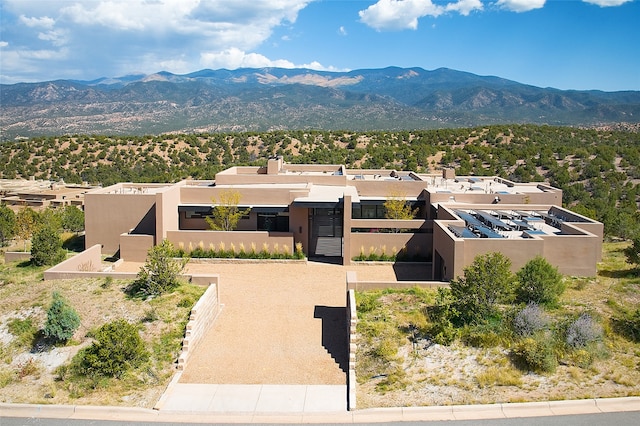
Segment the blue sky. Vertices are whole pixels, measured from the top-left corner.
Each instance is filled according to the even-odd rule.
[[[274,67],[299,67],[336,71],[393,66],[433,69],[445,67],[482,75],[493,75],[537,86],[564,89],[640,90],[640,0],[222,0],[0,0],[0,82],[9,84],[18,82],[115,77],[133,73],[152,73],[164,70],[181,74],[205,68]]]

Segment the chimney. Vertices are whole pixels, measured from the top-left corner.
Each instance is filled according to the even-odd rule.
[[[283,157],[281,156],[276,156],[268,159],[267,168],[267,174],[272,175],[270,174],[276,175],[279,173],[282,168],[283,162]]]
[[[443,171],[443,178],[446,179],[455,179],[455,169],[451,168],[444,168]]]

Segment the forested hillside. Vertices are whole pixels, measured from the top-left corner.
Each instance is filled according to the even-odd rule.
[[[529,125],[503,125],[474,128],[392,132],[313,131],[277,131],[265,133],[191,134],[168,134],[157,136],[113,136],[79,135],[55,137],[40,137],[0,144],[0,178],[62,179],[68,183],[88,183],[106,185],[121,181],[148,182],[173,182],[185,178],[212,179],[218,171],[233,165],[262,165],[270,155],[281,155],[290,163],[326,163],[345,164],[351,168],[380,168],[436,172],[443,167],[455,167],[457,175],[497,175],[519,182],[546,181],[564,190],[564,204],[586,215],[604,222],[606,235],[626,238],[640,226],[638,203],[640,199],[640,133],[637,128],[622,130],[601,130]]]

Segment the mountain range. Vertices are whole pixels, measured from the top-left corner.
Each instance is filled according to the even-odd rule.
[[[286,129],[365,130],[401,130],[475,126],[502,123],[529,123],[555,125],[592,126],[614,123],[640,123],[640,91],[624,91],[616,92],[564,90],[536,87],[497,77],[485,76],[443,68],[430,71],[419,68],[390,67],[382,69],[363,69],[346,72],[328,72],[303,69],[263,68],[258,69],[214,70],[206,69],[182,75],[165,72],[131,75],[115,78],[102,78],[90,81],[66,80],[0,85],[0,124],[3,140],[25,136],[89,133],[102,134],[154,134],[172,132],[264,131]]]

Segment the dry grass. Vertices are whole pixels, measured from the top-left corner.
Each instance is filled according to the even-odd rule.
[[[432,299],[424,295],[418,298],[415,294],[361,294],[358,298],[372,308],[370,312],[360,315],[358,351],[357,355],[358,399],[359,408],[393,406],[418,406],[555,400],[640,395],[640,344],[628,340],[614,332],[610,319],[622,311],[640,307],[640,280],[631,265],[627,264],[622,251],[627,243],[605,243],[597,277],[585,278],[567,277],[568,285],[559,308],[552,313],[559,318],[586,311],[600,318],[604,329],[604,340],[595,357],[583,350],[564,355],[554,373],[536,374],[520,370],[511,361],[509,347],[480,348],[465,346],[459,342],[446,346],[434,344],[425,336],[416,340],[406,330],[406,323],[423,324],[417,316]],[[397,352],[392,353],[382,361],[372,356],[375,347],[389,335],[395,335],[399,330],[401,334]],[[396,377],[400,380],[397,386],[389,381]],[[390,372],[403,371],[402,375]]]
[[[122,405],[146,407],[153,407],[174,371],[174,367],[189,310],[205,289],[185,284],[174,292],[151,300],[132,299],[126,296],[123,290],[130,282],[104,279],[87,279],[42,281],[42,268],[36,268],[23,264],[1,264],[0,269],[0,401],[24,403]],[[89,333],[105,323],[120,318],[141,326],[141,334],[152,355],[150,362],[140,369],[120,380],[104,380],[94,389],[88,389],[79,384],[61,380],[56,372],[59,366],[69,362],[78,351],[90,343]],[[53,291],[60,292],[81,317],[81,325],[66,346],[42,346],[42,339],[38,339],[37,331],[43,327]],[[17,338],[8,329],[9,324],[17,319],[30,321],[34,326],[35,333]]]

